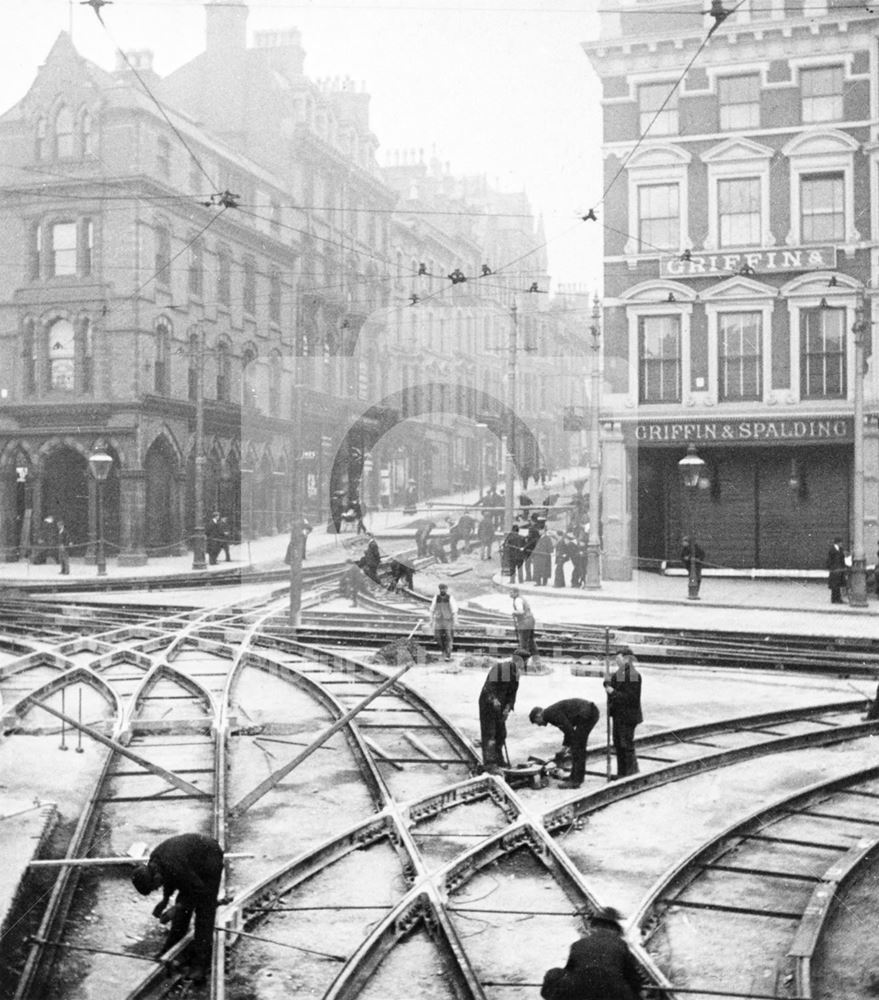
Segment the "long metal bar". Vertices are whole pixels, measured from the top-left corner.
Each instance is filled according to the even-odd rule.
[[[410,660],[366,698],[361,701],[316,738],[311,744],[291,761],[272,773],[235,805],[231,811],[232,816],[239,816],[280,782],[288,774],[321,746],[324,742],[346,726],[367,705],[395,683],[414,665],[415,660]]]
[[[210,793],[184,780],[177,775],[131,751],[122,744],[105,736],[91,727],[80,723],[36,698],[26,699],[52,715],[64,720],[67,724],[82,731],[98,742],[112,749],[116,752],[136,762],[190,795],[210,798]]]

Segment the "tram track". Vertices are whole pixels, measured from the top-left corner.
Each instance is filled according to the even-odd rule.
[[[268,597],[200,612],[163,607],[161,620],[103,617],[93,632],[75,637],[45,621],[46,632],[5,644],[0,674],[8,741],[57,739],[58,720],[37,705],[75,704],[85,697],[80,719],[196,787],[194,793],[127,762],[113,749],[95,762],[95,787],[67,849],[69,858],[123,851],[136,840],[154,844],[169,827],[160,809],[170,808],[174,827],[213,832],[232,853],[251,850],[255,858],[228,864],[223,891],[231,901],[220,911],[212,1000],[273,999],[281,988],[303,987],[302,996],[372,1000],[398,994],[401,981],[414,997],[533,997],[533,971],[564,960],[557,943],[578,936],[595,904],[613,902],[587,837],[614,810],[668,787],[758,764],[769,755],[824,754],[829,761],[838,747],[868,746],[876,724],[863,721],[865,699],[719,721],[653,734],[637,741],[644,773],[608,786],[593,750],[583,793],[559,803],[557,790],[524,789],[515,794],[494,778],[470,776],[479,766],[473,744],[400,680],[243,813],[235,809],[244,796],[387,680],[390,674],[352,653],[343,656],[291,637],[282,613],[284,597],[275,592]],[[56,879],[15,997],[75,997],[83,984],[134,1000],[210,995],[150,959],[162,936],[120,872],[66,870]],[[402,631],[423,610],[402,597],[402,611],[386,614]],[[636,948],[651,981],[668,985],[656,957]],[[497,958],[514,932],[518,953],[500,969]],[[351,902],[352,880],[369,873],[362,900]],[[500,629],[506,615],[485,620],[489,629]],[[290,830],[302,855],[290,860]],[[413,966],[428,971],[410,982]],[[382,636],[373,628],[372,649]]]

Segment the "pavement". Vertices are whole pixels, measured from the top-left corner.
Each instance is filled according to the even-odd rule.
[[[783,579],[704,573],[699,601],[688,599],[687,579],[682,570],[672,570],[670,575],[637,570],[630,581],[602,580],[599,589],[538,587],[526,582],[517,585],[529,598],[539,621],[582,621],[595,624],[694,627],[749,632],[760,631],[879,638],[879,596],[870,593],[867,608],[831,604],[825,577]],[[23,561],[0,563],[0,587],[46,590],[54,582],[60,590],[72,584],[81,592],[83,582],[94,581],[96,591],[103,583],[128,584],[132,591],[148,588],[151,579],[188,575],[192,572],[192,554],[151,558],[144,567],[124,567],[108,559],[106,577],[96,577],[96,565],[71,559],[70,575],[61,575],[57,563],[34,565]],[[398,551],[414,537],[413,523],[428,516],[441,525],[444,517],[477,501],[476,490],[437,498],[430,504],[420,504],[416,515],[404,514],[400,508],[367,513],[366,524],[386,551]],[[244,568],[263,569],[282,568],[288,537],[279,534],[231,545],[231,561],[221,560],[203,571],[208,576]],[[306,566],[337,563],[357,551],[358,535],[328,533],[325,524],[315,526],[308,540]],[[472,602],[485,608],[509,610],[508,578],[500,576],[497,553],[490,592]],[[455,564],[437,565],[433,574],[420,573],[415,584],[421,590],[435,582],[430,577],[455,579],[464,566],[478,560],[478,552],[463,557]],[[582,470],[572,469],[555,474],[545,490],[569,492],[572,480],[582,476]],[[530,492],[537,500],[543,487]]]

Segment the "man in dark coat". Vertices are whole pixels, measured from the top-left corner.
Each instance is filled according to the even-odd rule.
[[[502,551],[502,569],[508,573],[510,583],[523,582],[523,573],[522,566],[524,558],[524,552],[525,538],[519,534],[519,525],[514,524],[504,540]]]
[[[208,558],[211,565],[216,565],[219,554],[223,547],[223,540],[224,530],[220,513],[219,511],[214,511],[206,526],[206,545]]]
[[[480,543],[481,559],[486,560],[490,560],[492,555],[492,549],[495,533],[494,520],[491,513],[485,512],[478,524],[477,531],[477,537]]]
[[[545,586],[548,582],[551,574],[552,566],[553,540],[548,532],[543,531],[536,544],[531,558],[535,584],[539,586]]]
[[[413,590],[414,584],[413,578],[415,570],[410,561],[401,555],[397,555],[389,561],[389,569],[391,574],[392,582],[390,589],[394,591],[405,589]]]
[[[504,762],[503,753],[506,741],[506,718],[514,708],[518,689],[520,672],[524,671],[528,657],[528,651],[517,648],[509,661],[495,663],[488,672],[479,696],[479,715],[483,762],[486,772],[495,774],[500,773]]]
[[[635,727],[643,721],[641,706],[641,676],[636,667],[636,660],[629,647],[623,647],[616,656],[616,671],[605,680],[604,685],[608,695],[608,711],[613,723],[613,740],[617,761],[617,778],[639,773],[634,743]]]
[[[194,912],[193,963],[190,972],[193,979],[204,979],[210,962],[217,900],[223,869],[223,850],[215,839],[190,832],[168,838],[154,849],[147,863],[138,867],[131,876],[135,889],[144,896],[161,887],[164,897],[153,910],[153,916],[171,925],[161,953],[166,952],[186,935]],[[177,895],[173,908],[166,909],[170,898],[176,891]]]
[[[381,561],[381,556],[377,542],[375,538],[372,534],[367,533],[368,541],[362,557],[359,561],[358,564],[366,575],[375,582],[379,584],[378,572]]]
[[[59,518],[57,522],[57,535],[58,559],[61,574],[68,575],[70,571],[69,552],[69,534],[63,519]]]
[[[525,578],[526,581],[532,581],[533,563],[532,559],[534,550],[541,535],[536,516],[532,515],[524,542],[523,547],[523,559]]]
[[[579,788],[584,780],[588,738],[600,716],[600,711],[594,703],[584,699],[573,698],[562,700],[544,708],[538,706],[532,709],[529,715],[530,722],[541,727],[551,723],[563,732],[563,750],[555,757],[558,764],[565,757],[564,748],[568,748],[571,753],[572,767],[570,777],[567,781],[560,783],[561,788]]]
[[[352,607],[353,606],[357,607],[359,594],[366,590],[368,585],[363,571],[357,562],[351,559],[348,564],[340,579],[340,595],[350,597]]]
[[[565,574],[565,563],[572,558],[574,549],[574,543],[573,536],[566,534],[559,538],[555,548],[555,569],[553,587],[562,588],[566,587]]]
[[[428,555],[428,543],[430,535],[436,525],[433,521],[428,521],[419,525],[415,533],[415,540],[417,557],[424,557]]]
[[[592,918],[590,930],[571,946],[568,960],[564,969],[554,968],[547,971],[541,990],[543,1000],[638,1000],[642,995],[643,976],[623,936],[618,912],[611,907],[600,909]]]
[[[831,593],[831,603],[837,604],[843,603],[842,590],[845,583],[846,567],[845,555],[841,538],[835,537],[827,555],[826,567],[828,571],[828,583]]]
[[[695,581],[695,591],[697,596],[701,585],[702,571],[705,556],[705,552],[701,546],[687,537],[682,538],[681,560],[688,573],[693,572]],[[691,554],[692,552],[693,564],[691,571]]]
[[[336,534],[340,533],[342,517],[345,507],[344,491],[335,491],[330,500],[330,521],[328,527],[329,530]]]

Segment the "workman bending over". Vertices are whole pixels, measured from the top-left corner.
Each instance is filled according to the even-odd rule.
[[[539,726],[551,724],[560,729],[564,735],[562,751],[556,755],[556,762],[560,764],[564,756],[564,748],[570,748],[572,769],[568,780],[560,783],[561,788],[580,788],[584,779],[588,737],[600,717],[600,711],[594,703],[584,699],[572,698],[557,702],[545,708],[536,707],[531,710],[529,718],[532,723]]]
[[[134,887],[144,896],[161,887],[164,896],[153,910],[153,916],[171,925],[161,953],[165,953],[186,935],[194,912],[195,924],[192,949],[193,959],[189,974],[194,981],[204,980],[210,963],[217,901],[223,869],[223,850],[215,839],[195,833],[188,833],[167,838],[155,848],[146,864],[138,866],[131,876]],[[175,891],[177,895],[174,905],[168,909],[168,904]]]
[[[520,672],[524,671],[529,656],[528,650],[516,649],[509,661],[495,663],[486,676],[479,698],[479,714],[484,770],[492,774],[500,774],[503,764],[503,751],[506,741],[506,718],[514,708],[518,689]]]

